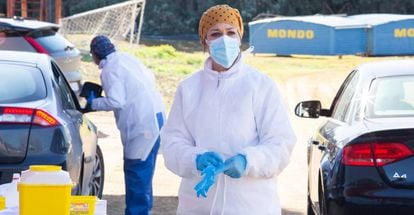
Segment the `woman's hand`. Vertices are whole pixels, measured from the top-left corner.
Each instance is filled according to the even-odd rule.
[[[224,162],[220,154],[219,154],[215,152],[205,152],[205,153],[197,155],[196,160],[196,162],[197,170],[202,171],[208,166],[212,166],[216,168],[224,164]]]
[[[246,159],[244,155],[239,154],[230,158],[225,161],[225,165],[227,169],[224,173],[225,174],[233,178],[240,178],[243,174],[246,168],[247,163]]]

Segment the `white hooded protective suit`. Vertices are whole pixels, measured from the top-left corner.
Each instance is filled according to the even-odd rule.
[[[100,111],[114,111],[117,126],[120,131],[122,142],[124,146],[124,158],[145,160],[153,147],[159,135],[159,129],[155,113],[164,112],[164,109],[161,97],[156,88],[154,74],[137,59],[129,55],[119,52],[115,52],[110,54],[100,62],[102,87],[105,93],[105,97],[94,99],[92,103],[92,109]]]
[[[213,71],[210,57],[204,65],[204,69],[194,74],[182,82],[178,87],[169,117],[161,135],[162,149],[167,168],[176,174],[182,177],[179,193],[179,203],[177,214],[192,215],[216,214],[253,215],[282,214],[277,193],[277,184],[276,177],[287,165],[296,139],[280,94],[273,80],[242,63],[240,59],[228,71],[220,73]],[[246,156],[247,164],[246,170],[242,178],[234,179],[222,174],[218,178],[207,194],[207,198],[197,198],[194,187],[202,178],[196,168],[196,156],[207,151],[214,151],[220,153],[226,159],[239,153]]]

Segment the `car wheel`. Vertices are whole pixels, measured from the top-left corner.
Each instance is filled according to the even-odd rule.
[[[93,169],[91,180],[89,184],[89,195],[94,195],[100,198],[102,198],[103,189],[104,185],[104,164],[103,155],[101,150],[99,146],[97,144],[95,159],[95,163]]]

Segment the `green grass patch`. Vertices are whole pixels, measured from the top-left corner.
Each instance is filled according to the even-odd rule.
[[[187,75],[201,68],[206,55],[201,52],[187,53],[188,52],[177,51],[173,46],[169,45],[143,46],[132,46],[124,44],[119,46],[119,50],[127,52],[140,59],[147,66],[151,69],[156,73],[167,75],[180,76]]]

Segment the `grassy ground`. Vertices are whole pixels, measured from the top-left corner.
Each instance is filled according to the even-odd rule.
[[[177,84],[186,76],[202,68],[204,60],[208,55],[204,53],[201,46],[198,41],[165,41],[143,40],[141,45],[131,45],[126,42],[117,42],[117,46],[119,50],[127,52],[137,57],[152,70],[153,70],[157,78],[159,87],[163,95],[167,107],[170,107]],[[317,73],[323,73],[327,76],[331,75],[336,76],[340,75],[343,77],[358,65],[365,62],[399,58],[403,57],[387,57],[335,56],[306,56],[302,55],[286,57],[272,55],[254,54],[247,54],[245,60],[246,63],[267,74],[282,84],[291,78],[310,75]],[[92,60],[89,55],[89,41],[82,37],[76,36],[68,38],[78,47],[82,50],[83,54],[84,79],[99,82],[99,73],[97,67],[93,65]],[[249,45],[243,44],[244,49]]]

